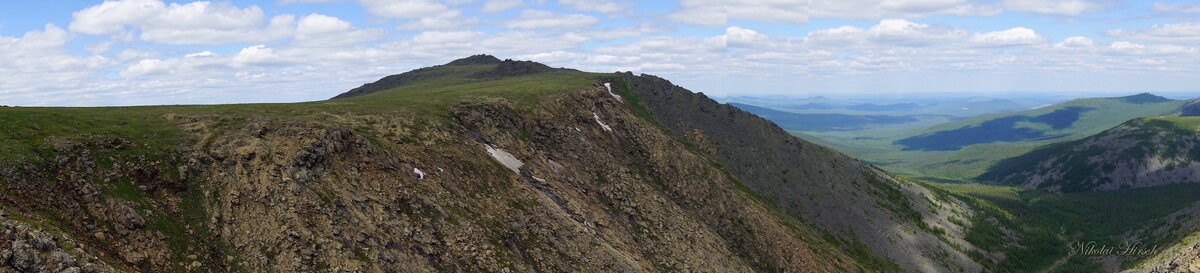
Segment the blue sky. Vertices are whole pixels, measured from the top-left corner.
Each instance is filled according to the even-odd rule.
[[[817,95],[938,93],[960,95],[1069,93],[1102,96],[1146,91],[1179,94],[1200,90],[1200,3],[1193,1],[1042,0],[797,0],[692,0],[666,1],[578,0],[314,0],[198,1],[124,0],[116,1],[0,1],[0,104],[65,106],[287,102],[324,99],[380,77],[480,53],[599,72],[631,71],[662,76],[690,89],[716,96],[772,94]]]

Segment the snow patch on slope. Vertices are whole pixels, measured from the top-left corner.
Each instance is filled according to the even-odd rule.
[[[424,179],[426,174],[422,171],[417,168],[413,168],[413,172],[418,175],[418,180],[422,180]]]
[[[619,101],[624,102],[622,97],[612,92],[611,83],[607,83],[607,81],[604,85],[610,95]]]
[[[593,116],[597,123],[602,126],[603,129],[607,131],[612,131],[612,128],[608,125],[602,122],[597,114],[593,112]]]
[[[523,163],[511,154],[494,146],[490,144],[484,144],[489,154],[503,165],[518,174],[520,174],[520,167],[523,166]]]

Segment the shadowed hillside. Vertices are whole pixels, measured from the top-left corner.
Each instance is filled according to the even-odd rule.
[[[1050,145],[1019,156],[1004,160],[979,177],[980,180],[1067,192],[1146,187],[1180,183],[1190,183],[1200,181],[1200,147],[1195,146],[1200,140],[1197,134],[1200,118],[1189,117],[1135,119],[1109,130],[1084,139]]]

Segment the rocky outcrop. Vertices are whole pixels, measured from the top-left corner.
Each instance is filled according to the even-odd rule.
[[[464,58],[455,60],[444,65],[449,66],[460,66],[483,65],[492,65],[501,63],[501,60],[493,56],[485,54],[479,54]]]
[[[543,64],[531,61],[516,61],[508,59],[498,63],[493,69],[492,69],[476,73],[470,76],[475,78],[492,79],[506,77],[511,77],[529,75],[543,73],[553,71],[554,69]]]
[[[1129,273],[1139,273],[1143,272],[1152,273],[1196,273],[1200,272],[1200,240],[1193,238],[1191,242],[1179,246],[1164,253],[1166,255],[1161,262],[1149,265],[1141,269],[1125,271]]]
[[[88,252],[90,248],[68,237],[49,233],[22,222],[9,219],[7,213],[0,211],[0,272],[63,272],[67,273],[94,272],[118,272]]]
[[[171,251],[163,230],[150,228],[151,224],[166,224],[149,219],[163,216],[170,210],[159,206],[166,204],[149,201],[148,195],[163,194],[180,191],[183,186],[176,178],[166,177],[161,172],[161,167],[174,161],[150,160],[148,153],[118,158],[118,154],[128,150],[146,149],[131,140],[101,135],[86,135],[81,142],[57,137],[49,137],[33,157],[19,164],[0,164],[0,199],[15,219],[25,219],[29,222],[41,223],[33,227],[47,234],[52,234],[45,226],[53,226],[65,235],[61,238],[108,262],[112,266],[123,271],[170,267]],[[185,235],[176,240],[186,241]]]
[[[781,218],[737,189],[737,183],[652,125],[634,116],[601,88],[552,97],[539,110],[519,110],[504,100],[454,106],[455,123],[421,128],[429,120],[391,116],[345,116],[334,121],[367,132],[392,132],[367,136],[321,123],[279,120],[244,120],[245,126],[222,132],[207,131],[211,122],[222,118],[198,117],[180,118],[193,134],[210,137],[212,145],[191,162],[210,162],[193,167],[208,181],[202,192],[213,235],[240,252],[224,262],[256,270],[305,271],[328,269],[359,271],[447,270],[515,272],[606,269],[623,272],[709,270],[729,272],[791,270],[827,271],[852,265],[838,254],[813,252],[829,246],[801,239],[817,237],[800,222]],[[523,162],[515,174],[489,158],[484,145],[493,145]],[[606,131],[593,122],[596,113],[614,128]],[[407,170],[432,170],[421,179]]]

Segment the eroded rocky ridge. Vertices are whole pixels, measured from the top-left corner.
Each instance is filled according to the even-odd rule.
[[[122,271],[162,272],[181,270],[218,271],[337,271],[404,272],[462,271],[481,272],[582,271],[827,271],[861,267],[797,219],[783,217],[739,187],[736,181],[660,129],[634,115],[598,85],[592,89],[550,97],[538,109],[520,108],[502,99],[453,106],[450,122],[431,117],[372,115],[331,115],[323,122],[287,117],[264,117],[226,113],[164,115],[195,140],[171,151],[170,161],[139,157],[97,158],[92,150],[139,150],[139,140],[96,138],[94,143],[57,143],[43,151],[51,163],[6,169],[6,202],[14,214],[31,215],[35,222],[53,223],[58,236],[75,239],[103,265]],[[524,163],[517,174],[502,166],[486,153],[486,144],[505,150]],[[611,131],[601,128],[596,118],[611,126]],[[128,184],[119,188],[110,185],[113,180]],[[160,171],[165,164],[176,172]]]
[[[977,272],[983,270],[978,263],[968,257],[965,252],[980,251],[961,239],[967,228],[950,222],[949,218],[970,219],[974,213],[957,199],[943,198],[923,187],[891,176],[869,165],[830,149],[794,137],[771,122],[726,104],[720,104],[699,93],[694,93],[660,78],[647,75],[637,76],[625,73],[634,95],[647,109],[646,113],[667,130],[682,139],[686,139],[741,183],[790,215],[822,229],[850,245],[860,244],[900,266],[904,271],[943,272]]]
[[[47,138],[37,147],[35,158],[0,164],[0,200],[19,234],[46,234],[4,237],[12,249],[37,249],[7,256],[53,255],[33,265],[10,258],[0,263],[1,270],[78,268],[83,272],[129,271],[134,272],[295,272],[548,272],[575,271],[660,272],[690,271],[745,272],[919,271],[928,272],[977,272],[985,269],[965,254],[977,250],[962,238],[972,214],[966,205],[826,148],[791,137],[772,123],[649,75],[598,76],[592,87],[540,97],[534,105],[494,97],[465,101],[436,114],[397,112],[312,111],[302,115],[271,115],[242,111],[178,111],[160,115],[188,139],[172,147],[154,147],[152,139],[129,139],[100,134],[79,138]],[[35,238],[52,238],[58,248],[29,241]],[[531,71],[514,62],[514,68],[494,71],[519,73]]]

